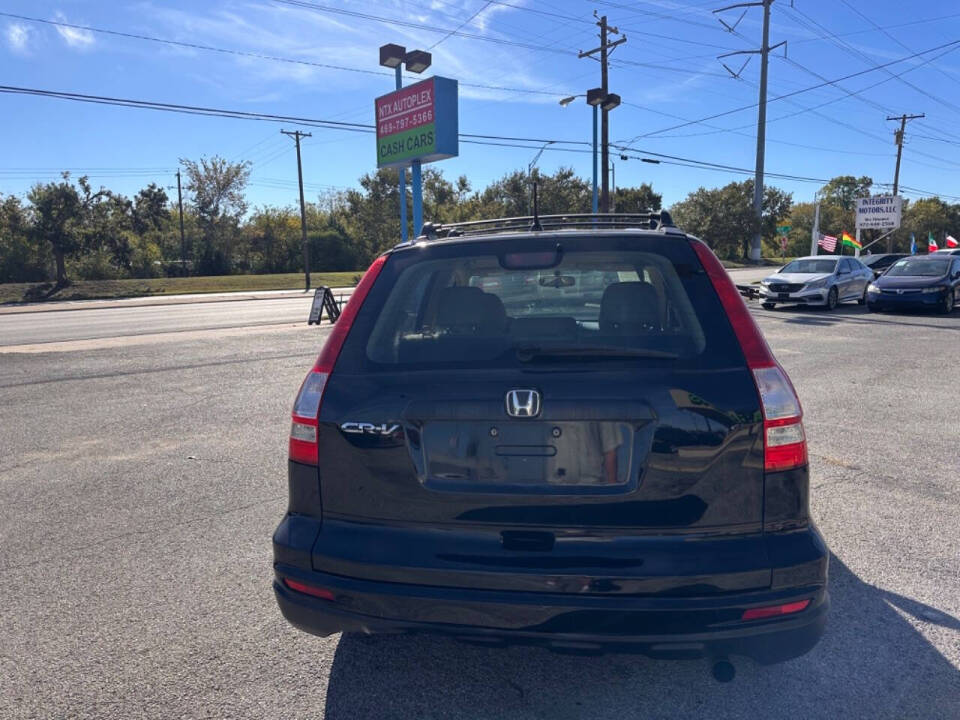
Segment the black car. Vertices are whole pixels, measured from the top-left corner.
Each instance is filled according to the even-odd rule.
[[[873,271],[875,277],[879,277],[885,270],[898,260],[909,256],[901,253],[885,253],[881,254],[862,255],[857,259]]]
[[[809,652],[823,634],[828,610],[828,549],[809,516],[807,451],[799,400],[726,272],[707,245],[677,229],[663,216],[541,216],[534,231],[529,218],[425,228],[426,234],[377,258],[341,314],[295,401],[289,444],[289,510],[274,534],[274,591],[284,617],[301,630],[324,636],[339,632],[434,632],[478,643],[534,643],[570,653],[622,649],[668,658],[741,654],[769,664]]]
[[[928,255],[907,257],[896,262],[868,288],[867,303],[869,311],[878,311],[902,308],[907,309],[937,309],[944,313],[951,313],[960,300],[960,255],[935,253]]]

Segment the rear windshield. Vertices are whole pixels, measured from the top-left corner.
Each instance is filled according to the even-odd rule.
[[[347,342],[345,363],[366,370],[439,367],[496,367],[617,362],[717,367],[742,364],[742,357],[713,289],[684,238],[642,238],[631,241],[568,239],[558,251],[556,242],[460,241],[399,251],[391,257],[359,315]]]
[[[890,268],[887,273],[888,276],[916,276],[939,277],[946,274],[949,266],[949,260],[907,259],[899,261]]]
[[[778,272],[783,273],[804,273],[808,274],[813,273],[833,273],[836,267],[836,260],[825,259],[821,260],[815,259],[800,259],[789,263]]]

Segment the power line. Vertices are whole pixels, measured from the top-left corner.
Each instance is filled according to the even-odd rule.
[[[947,48],[954,48],[960,45],[960,40],[956,40],[900,58],[888,62],[877,66],[852,73],[836,79],[823,82],[804,88],[773,97],[767,102],[773,102],[783,100],[830,85],[867,74],[933,52]],[[756,108],[759,103],[753,103],[710,115],[705,117],[636,136],[627,142],[632,143],[641,138],[648,137],[681,128]]]
[[[473,20],[490,6],[492,2],[488,0],[475,12],[453,30],[452,30],[427,48],[427,50],[432,50],[448,39],[457,32],[461,30],[472,22]]]
[[[0,16],[58,27],[62,27],[90,32],[190,49],[298,65],[378,76],[394,77],[394,73],[352,67],[334,64],[213,46],[199,43],[179,41],[168,38],[153,36],[47,19],[0,11]],[[527,88],[520,88],[476,83],[460,82],[460,86],[489,90],[539,95],[555,96],[563,93]],[[531,49],[542,49],[539,45]]]

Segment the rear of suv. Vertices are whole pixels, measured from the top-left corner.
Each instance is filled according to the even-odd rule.
[[[289,447],[289,510],[274,534],[275,594],[284,616],[297,628],[323,636],[339,632],[440,632],[478,643],[538,643],[557,650],[626,649],[661,657],[745,655],[765,664],[790,659],[811,650],[823,633],[828,607],[826,545],[809,517],[807,452],[799,400],[721,264],[704,243],[678,230],[664,217],[542,218],[535,232],[508,221],[442,228],[380,256],[365,274],[335,325],[295,401]]]

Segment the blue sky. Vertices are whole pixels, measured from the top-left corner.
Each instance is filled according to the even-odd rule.
[[[433,51],[433,73],[460,80],[460,132],[584,142],[590,138],[590,109],[580,100],[563,109],[558,100],[599,85],[599,64],[575,54],[597,45],[592,11],[604,13],[629,39],[611,55],[610,87],[625,103],[611,113],[611,140],[634,148],[630,156],[669,155],[740,168],[754,168],[758,63],[754,56],[735,80],[715,55],[759,46],[762,9],[750,9],[730,34],[710,10],[729,3],[686,0],[591,2],[584,0],[389,0],[373,1],[313,0],[314,8],[272,0],[230,0],[127,2],[4,0],[0,12],[299,61],[287,62],[182,47],[0,15],[0,84],[15,86],[360,123],[373,123],[373,98],[392,89],[392,78],[378,73],[378,47],[388,41]],[[793,176],[828,178],[842,174],[869,175],[880,183],[892,183],[896,150],[888,114],[927,113],[909,124],[900,179],[909,198],[927,190],[960,201],[960,44],[893,62],[960,39],[960,7],[955,0],[925,0],[908,6],[894,0],[794,0],[777,0],[771,13],[771,43],[787,40],[787,58],[771,58],[766,170]],[[296,167],[292,141],[279,133],[296,125],[175,114],[0,93],[4,136],[0,167],[0,194],[22,194],[36,181],[54,179],[61,168],[89,174],[94,184],[130,194],[150,182],[171,186],[178,159],[217,154],[254,163],[248,198],[252,204],[293,204],[296,200]],[[375,165],[375,141],[372,135],[313,127],[302,151],[308,196],[351,186]],[[616,160],[617,185],[651,182],[669,205],[700,186],[713,187],[746,177],[742,172],[656,164]],[[537,152],[536,142],[524,148],[461,144],[459,157],[436,164],[449,178],[465,173],[475,188],[529,163]],[[589,178],[590,156],[560,143],[549,146],[538,161],[545,172],[566,164]],[[817,183],[771,178],[768,183],[792,192],[796,201],[812,199]],[[735,71],[747,55],[724,60]],[[460,31],[479,38],[448,34],[476,14]],[[732,10],[721,15],[732,25],[740,14]],[[333,8],[386,19],[336,13]],[[366,72],[318,67],[322,63]],[[832,85],[823,82],[862,73]]]

